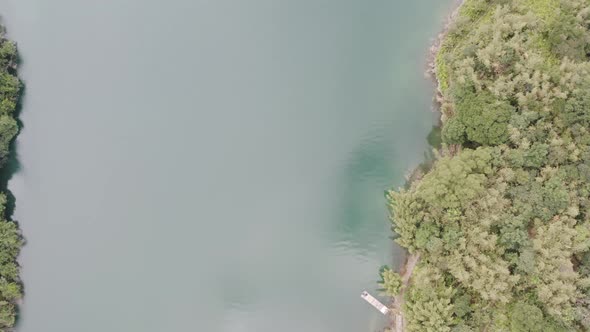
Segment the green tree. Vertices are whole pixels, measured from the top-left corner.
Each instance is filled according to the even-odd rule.
[[[408,292],[403,310],[408,321],[407,328],[409,332],[450,332],[454,322],[453,318],[454,306],[451,302],[454,292],[451,287],[446,287],[439,273],[432,269],[427,267],[418,267],[414,273],[414,281]]]
[[[453,118],[448,119],[443,128],[442,132],[443,142],[450,144],[464,144],[466,140],[466,127],[461,120],[456,117],[451,117]]]
[[[514,109],[507,103],[498,100],[488,93],[478,93],[480,94],[471,95],[464,98],[462,103],[457,105],[457,115],[459,120],[464,126],[468,141],[483,145],[498,145],[504,143],[508,140],[508,124],[513,113]]]
[[[543,325],[544,321],[542,310],[536,306],[521,302],[516,302],[512,307],[510,313],[510,326],[512,332],[535,332],[540,331]]]
[[[19,276],[19,268],[16,260],[23,242],[16,223],[10,220],[6,210],[7,199],[5,194],[0,193],[0,331],[11,331],[15,323],[16,311],[16,302],[22,297],[22,289]],[[22,86],[20,81],[16,76],[16,66],[18,59],[15,43],[8,41],[5,37],[3,28],[0,32],[0,168],[6,161],[10,151],[10,146],[19,130],[18,123],[14,117]],[[0,188],[1,191],[7,188]]]
[[[380,280],[379,285],[382,291],[387,295],[392,297],[397,296],[402,286],[402,280],[400,275],[392,270],[388,267],[383,267],[380,274],[381,278],[381,282]]]
[[[430,173],[426,175],[416,189],[417,193],[428,204],[435,208],[440,209],[460,208],[464,206],[483,192],[486,179],[486,173],[491,172],[491,167],[490,163],[492,158],[491,150],[487,149],[480,149],[476,150],[467,150],[455,158],[448,157],[440,158]]]
[[[13,117],[5,115],[0,115],[0,162],[4,162],[9,154],[10,151],[9,148],[12,141],[18,132],[18,125],[16,121]]]

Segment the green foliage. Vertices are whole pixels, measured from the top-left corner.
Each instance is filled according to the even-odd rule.
[[[560,2],[553,0],[525,0],[524,3],[526,6],[526,8],[531,10],[541,19],[548,22],[554,21],[558,16],[559,10],[559,6]]]
[[[402,246],[407,248],[411,253],[415,250],[416,246],[414,241],[418,223],[426,216],[422,201],[414,198],[415,196],[402,190],[399,192],[389,191],[387,195],[388,207],[390,211],[390,219],[392,223],[392,229],[397,235],[396,241]]]
[[[6,115],[0,115],[0,162],[4,162],[8,156],[10,151],[10,145],[18,132],[18,125],[16,121],[13,117]]]
[[[480,149],[476,150],[469,150],[455,158],[445,157],[439,160],[431,172],[425,176],[416,190],[425,202],[435,208],[440,209],[459,208],[475,198],[483,191],[486,178],[485,173],[491,171],[490,162],[492,157],[489,149]]]
[[[6,212],[7,199],[5,194],[0,193],[0,331],[10,331],[16,322],[16,304],[22,296],[22,289],[19,274],[19,267],[16,260],[22,246],[23,241],[16,223],[8,219]],[[5,163],[9,155],[11,145],[19,130],[18,123],[14,117],[21,91],[21,82],[16,76],[17,53],[15,43],[5,39],[3,30],[0,34],[0,166]]]
[[[510,313],[510,323],[511,331],[516,332],[533,332],[540,331],[544,321],[543,313],[541,309],[536,306],[521,302],[516,302],[512,307]]]
[[[559,18],[552,21],[548,28],[547,38],[552,52],[556,54],[559,58],[567,57],[571,59],[580,60],[586,60],[587,55],[590,50],[590,36],[587,31],[587,25],[589,13],[585,11],[580,11],[578,7],[583,2],[574,0],[570,2],[562,2],[561,10],[564,12]]]
[[[466,140],[466,128],[462,121],[456,117],[451,117],[447,122],[443,128],[442,132],[443,142],[450,144],[464,144]]]
[[[404,190],[388,192],[387,200],[396,242],[423,257],[404,296],[406,303],[404,310],[410,331],[590,331],[590,0],[466,0],[455,22],[442,43],[435,60],[436,70],[443,101],[442,149],[431,170]]]
[[[12,327],[15,321],[16,311],[15,303],[21,298],[22,292],[18,273],[19,271],[16,259],[20,251],[23,241],[17,226],[14,222],[5,220],[3,217],[6,203],[6,198],[4,194],[0,194],[0,330]]]
[[[560,117],[563,118],[564,125],[569,126],[576,124],[583,126],[587,128],[590,123],[590,112],[587,110],[590,109],[590,93],[587,89],[583,89],[574,92],[567,100],[564,109],[560,112]]]
[[[15,305],[9,302],[4,301],[0,301],[0,326],[5,327],[10,327],[14,326],[16,319],[16,310]]]
[[[457,118],[465,128],[465,132],[467,136],[467,140],[474,143],[482,145],[498,145],[504,143],[508,140],[508,123],[513,112],[513,108],[506,102],[499,101],[489,94],[485,93],[479,93],[479,94],[467,96],[457,105]]]
[[[408,291],[404,311],[408,319],[408,323],[407,330],[411,332],[450,332],[453,324],[453,317],[454,305],[450,302],[454,293],[452,288],[446,286],[442,277],[437,271],[427,267],[418,267],[414,272],[413,283]]]
[[[0,66],[5,70],[10,67],[15,67],[17,60],[17,52],[16,45],[14,42],[4,39],[0,43]]]
[[[380,277],[381,275],[381,282],[380,280],[379,285],[382,291],[387,295],[392,297],[398,295],[401,288],[402,284],[401,276],[397,273],[392,270],[388,267],[386,267],[381,270]]]
[[[3,71],[5,72],[0,72],[0,98],[3,100],[7,99],[14,102],[18,100],[21,88],[21,83],[19,79],[15,76],[7,71]]]

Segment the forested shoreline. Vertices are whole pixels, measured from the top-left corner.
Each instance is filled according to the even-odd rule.
[[[17,259],[23,240],[17,225],[11,218],[8,211],[7,188],[3,186],[0,190],[0,331],[10,331],[15,324],[17,313],[17,303],[22,295],[22,287],[19,275],[19,268]],[[22,84],[17,75],[18,54],[15,43],[7,39],[4,27],[0,27],[0,170],[4,177],[9,177],[11,170],[6,167],[10,157],[14,158],[11,154],[11,147],[19,130],[19,125],[16,118],[17,109],[22,90]]]
[[[387,198],[396,241],[419,260],[406,286],[398,274],[388,269],[382,270],[382,288],[387,295],[403,297],[402,314],[406,331],[589,331],[590,325],[590,0],[465,0],[441,44],[435,62],[435,71],[439,85],[442,119],[442,145],[432,166],[406,188],[388,192]]]

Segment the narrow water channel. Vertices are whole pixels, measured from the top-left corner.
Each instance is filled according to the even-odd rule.
[[[167,1],[135,0],[0,0],[0,12],[12,39],[17,40],[22,57],[21,75],[27,86],[21,118],[25,126],[17,144],[20,169],[9,184],[17,199],[16,216],[28,241],[20,257],[26,294],[19,322],[19,332],[185,331],[230,332],[327,332],[377,331],[383,317],[358,297],[363,289],[375,292],[378,266],[400,261],[390,240],[382,191],[402,184],[406,170],[421,161],[427,148],[426,137],[434,122],[431,107],[432,88],[423,75],[426,51],[451,6],[451,0],[376,1],[334,0],[171,0]]]

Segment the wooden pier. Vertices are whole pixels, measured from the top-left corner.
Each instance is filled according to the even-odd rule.
[[[390,309],[388,308],[375,298],[366,291],[361,292],[361,297],[383,314],[386,315],[390,312]]]

